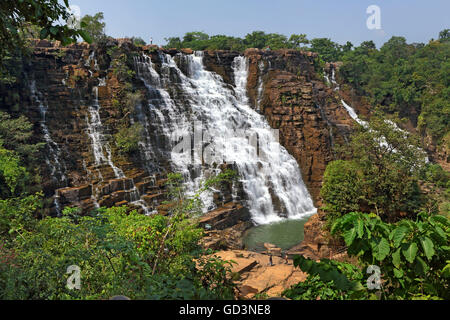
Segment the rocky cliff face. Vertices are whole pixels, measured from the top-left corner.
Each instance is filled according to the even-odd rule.
[[[138,65],[150,64],[157,73],[164,74],[159,81],[169,83],[167,90],[173,100],[190,112],[185,94],[179,88],[180,76],[167,69],[164,55],[170,55],[183,73],[188,74],[190,70],[185,58],[189,51],[163,50],[150,46],[138,48],[126,40],[116,40],[96,47],[82,43],[63,48],[56,43],[36,40],[34,51],[18,87],[20,110],[14,110],[12,102],[4,101],[0,109],[12,112],[24,112],[35,125],[36,141],[45,141],[47,145],[40,170],[43,178],[42,185],[48,200],[47,210],[53,214],[65,206],[78,206],[87,211],[97,206],[131,205],[142,211],[155,210],[163,214],[168,209],[160,204],[164,198],[166,173],[173,171],[168,154],[167,143],[156,123],[148,120],[155,116],[151,112],[152,107],[159,108],[160,93],[148,90],[148,85],[139,74]],[[253,49],[245,52],[248,63],[247,96],[252,107],[265,117],[272,128],[279,129],[281,143],[298,162],[305,182],[316,204],[320,204],[320,189],[325,166],[334,158],[333,146],[346,140],[352,121],[340,103],[338,94],[325,84],[321,75],[317,73],[315,54],[288,50],[278,51],[265,51]],[[227,85],[234,86],[233,62],[240,53],[223,51],[204,52],[203,61],[206,69],[220,75]],[[148,141],[140,141],[140,151],[129,154],[120,153],[112,138],[120,129],[138,122],[148,123],[144,127]],[[243,201],[242,186],[225,186],[214,197],[217,208],[228,202],[229,212],[240,211],[241,207],[229,203]],[[250,220],[248,214],[239,213],[237,224]],[[122,103],[129,98],[129,92],[136,95],[132,106]],[[229,222],[222,221],[219,230],[227,229]],[[155,146],[152,151],[145,148],[150,145]]]

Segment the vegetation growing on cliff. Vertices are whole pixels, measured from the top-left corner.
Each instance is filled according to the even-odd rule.
[[[449,134],[450,118],[450,84],[449,80],[450,68],[450,40],[448,29],[441,32],[438,40],[432,40],[427,44],[407,44],[404,37],[393,37],[378,50],[374,47],[362,45],[344,54],[339,58],[344,62],[339,72],[344,82],[349,83],[360,95],[368,96],[372,105],[381,107],[385,112],[392,113],[398,112],[401,117],[407,117],[415,123],[422,134],[430,136],[436,144],[449,143],[444,137]]]
[[[120,153],[129,154],[135,152],[139,150],[139,143],[142,137],[143,127],[141,124],[137,123],[129,127],[124,127],[120,128],[118,132],[114,135],[116,145],[118,148]]]

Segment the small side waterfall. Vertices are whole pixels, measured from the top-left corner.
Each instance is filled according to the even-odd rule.
[[[58,146],[54,141],[51,136],[46,122],[47,121],[46,116],[48,107],[43,101],[42,95],[37,89],[35,80],[32,80],[30,86],[31,97],[38,106],[41,117],[40,124],[45,142],[48,149],[48,153],[46,153],[46,162],[48,166],[51,170],[51,175],[55,180],[59,186],[63,186],[67,184],[67,178],[65,174],[66,170],[66,165],[60,161],[61,157],[61,152]]]
[[[353,108],[347,104],[344,100],[340,100],[345,108],[348,112],[351,117],[359,124],[365,128],[369,128],[369,126],[368,122],[361,120]],[[390,120],[385,120],[385,124],[386,123],[390,125],[396,130],[400,132],[404,133],[405,137],[409,134],[408,132],[398,127],[398,125],[394,122]],[[385,137],[381,137],[379,142],[381,146],[386,147],[390,146],[389,145],[386,140]],[[424,156],[424,159],[425,163],[429,163],[430,161],[428,157],[429,156]],[[425,153],[421,147],[420,150],[421,151]]]
[[[48,106],[43,102],[44,100],[42,93],[37,90],[36,85],[36,81],[32,80],[30,84],[30,90],[32,99],[38,106],[41,117],[40,125],[46,145],[48,152],[46,152],[45,161],[51,172],[51,176],[56,183],[58,187],[65,187],[69,184],[65,173],[67,169],[65,162],[60,160],[61,158],[61,151],[58,145],[54,141],[51,136],[47,123],[46,114],[47,116]],[[61,216],[61,208],[59,198],[59,194],[56,192],[54,196],[53,201],[57,214]]]
[[[258,80],[258,84],[256,102],[256,109],[259,113],[263,112],[260,109],[263,96],[264,86],[263,79],[264,65],[264,61],[260,61],[258,65],[259,73]]]
[[[103,126],[100,115],[100,107],[98,95],[99,86],[100,87],[106,86],[106,81],[103,77],[99,79],[99,84],[93,88],[94,99],[92,104],[88,108],[88,114],[86,120],[88,134],[91,140],[91,144],[96,168],[100,178],[103,182],[103,178],[99,169],[99,167],[105,164],[109,165],[113,171],[116,178],[121,179],[126,177],[123,171],[115,165],[112,159],[112,154],[110,146],[106,138],[103,133]],[[140,195],[138,190],[132,181],[132,190],[126,190],[130,195],[130,203],[141,207],[147,215],[149,211],[144,201],[140,199]],[[86,63],[87,66],[90,66],[92,59],[94,62],[94,68],[98,69],[97,61],[95,58],[95,52],[93,52]],[[95,202],[97,207],[98,204]]]
[[[100,107],[98,99],[98,86],[93,88],[94,98],[94,103],[88,107],[89,116],[86,118],[87,124],[88,134],[91,139],[91,144],[93,152],[95,163],[98,167],[99,166],[106,163],[113,169],[116,178],[125,178],[123,171],[114,164],[112,160],[112,156],[110,147],[108,142],[102,132],[103,126],[101,120],[99,111]]]
[[[369,124],[365,121],[361,120],[354,109],[350,106],[343,100],[341,100],[342,103],[345,108],[351,117],[352,118],[359,124],[364,127],[367,127],[368,125]]]

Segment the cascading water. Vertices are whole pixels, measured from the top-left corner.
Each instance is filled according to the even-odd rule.
[[[109,165],[113,171],[116,178],[125,178],[125,175],[122,170],[115,165],[112,159],[112,154],[111,149],[107,140],[103,133],[103,127],[99,111],[100,111],[100,106],[98,96],[99,87],[106,86],[106,81],[103,77],[99,79],[99,84],[93,88],[94,98],[93,104],[88,107],[88,114],[86,121],[88,134],[91,139],[91,143],[94,157],[95,165],[97,169],[100,179],[103,180],[99,167],[105,164]],[[144,201],[141,200],[139,192],[133,181],[131,190],[127,190],[130,196],[130,203],[138,206],[142,208],[145,214],[149,214],[149,211]],[[86,65],[89,66],[93,60],[94,62],[94,69],[98,69],[97,61],[95,58],[95,51],[90,55]],[[98,206],[96,200],[94,205]]]
[[[263,78],[262,76],[264,71],[264,62],[262,61],[260,61],[258,65],[259,70],[258,85],[257,92],[256,105],[256,109],[260,114],[261,112],[260,108],[263,96],[264,87]]]
[[[61,152],[58,146],[54,141],[51,136],[46,122],[46,117],[48,106],[44,104],[41,99],[42,95],[41,93],[37,91],[35,79],[30,83],[30,90],[32,98],[38,106],[41,117],[40,125],[42,130],[47,147],[49,151],[47,154],[46,161],[47,164],[51,170],[51,176],[57,181],[59,186],[63,186],[67,183],[67,179],[65,175],[66,168],[64,162],[62,165],[60,160],[61,156]]]
[[[347,104],[344,100],[340,100],[349,114],[355,121],[365,128],[369,128],[369,126],[368,122],[361,120],[353,108]],[[409,133],[406,131],[398,127],[396,123],[390,120],[385,120],[385,124],[386,123],[390,125],[396,130],[403,133],[405,136],[405,139]],[[379,142],[381,147],[388,147],[389,145],[386,140],[385,137],[381,137]],[[424,156],[424,161],[428,164],[430,160],[429,160],[428,156]],[[422,148],[418,149],[422,152],[424,152]]]
[[[369,124],[365,121],[361,120],[354,109],[346,103],[345,102],[344,100],[341,100],[342,103],[345,108],[351,117],[359,124],[364,127],[367,127],[368,125]]]
[[[195,125],[194,131],[203,138],[203,142],[194,146],[194,161],[192,161],[190,149],[183,153],[175,151],[170,154],[174,170],[183,172],[189,178],[194,167],[196,172],[187,185],[191,189],[208,175],[204,164],[234,163],[238,169],[248,200],[248,206],[255,224],[266,224],[282,220],[283,216],[289,218],[300,218],[316,212],[311,198],[301,178],[300,170],[296,161],[278,141],[276,133],[270,127],[264,117],[250,107],[246,92],[248,69],[247,58],[237,57],[233,64],[236,85],[234,91],[227,87],[221,77],[204,69],[202,53],[195,54],[184,57],[188,65],[188,75],[184,75],[170,55],[162,56],[161,81],[156,81],[155,70],[149,62],[137,62],[138,73],[144,81],[152,97],[156,92],[161,97],[163,109],[169,109],[164,116],[164,125],[177,131],[175,135],[166,133],[167,138],[179,137],[190,132],[193,124]],[[186,116],[184,107],[170,98],[166,89],[156,86],[161,85],[179,86],[187,100],[190,108],[190,120]],[[169,83],[175,74],[179,84]],[[203,199],[212,204],[211,193]],[[154,70],[143,72],[144,66]]]
[[[46,164],[50,168],[51,172],[51,176],[55,181],[58,187],[66,187],[68,182],[65,173],[67,170],[65,162],[60,161],[61,157],[61,152],[59,146],[55,143],[50,134],[46,121],[47,121],[46,116],[48,107],[43,101],[42,95],[37,89],[35,80],[31,80],[30,87],[31,96],[34,101],[38,106],[41,117],[40,125],[41,127],[48,152],[45,158]],[[60,215],[61,213],[61,209],[59,199],[59,195],[57,192],[54,197],[54,203],[57,214]]]
[[[103,125],[102,124],[99,111],[100,107],[98,99],[98,88],[97,86],[93,88],[94,96],[94,103],[88,107],[89,115],[86,120],[87,124],[88,134],[91,139],[91,143],[96,167],[106,163],[113,169],[116,178],[124,178],[125,176],[121,169],[114,165],[112,158],[111,150],[107,141],[105,137],[102,132]]]

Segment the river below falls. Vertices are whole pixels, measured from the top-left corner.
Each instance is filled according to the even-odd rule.
[[[302,242],[304,238],[304,225],[310,217],[309,216],[302,219],[295,220],[291,219],[265,225],[256,226],[248,230],[244,236],[243,241],[247,250],[259,252],[265,251],[264,243],[270,243],[275,245],[283,250],[287,250]]]

